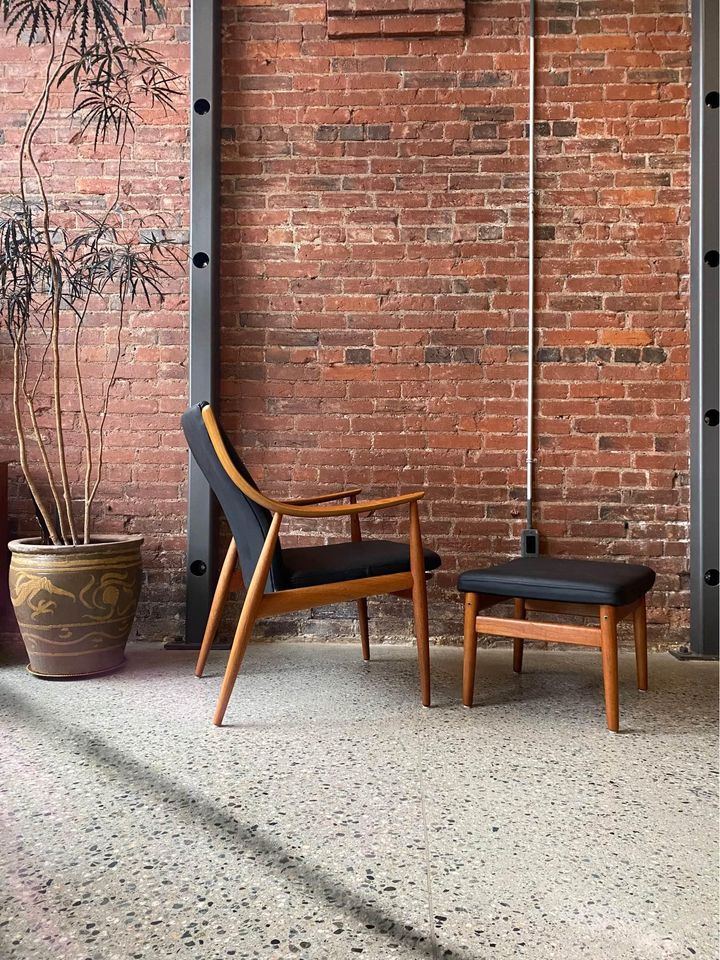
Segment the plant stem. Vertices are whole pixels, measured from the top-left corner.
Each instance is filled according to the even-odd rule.
[[[80,365],[79,347],[80,333],[89,304],[92,289],[90,289],[82,310],[77,321],[74,342],[74,356],[76,379],[85,443],[85,454],[86,464],[84,481],[83,542],[90,543],[90,521],[91,505],[100,481],[103,442],[102,433],[105,417],[102,418],[99,437],[99,452],[100,462],[97,481],[91,492],[91,482],[93,463],[93,452],[89,421],[86,410],[82,375]],[[127,125],[125,123],[119,153],[114,198],[108,206],[98,229],[91,250],[95,253],[101,234],[110,214],[118,202],[120,194],[123,156],[127,135]],[[114,369],[117,370],[117,358]],[[106,416],[107,402],[104,409]]]
[[[32,391],[28,394],[27,385],[27,367],[28,359],[26,346],[24,361],[22,365],[22,372],[18,371],[20,382],[20,388],[25,399],[31,422],[35,441],[39,449],[44,468],[47,476],[51,492],[57,508],[59,508],[60,500],[46,447],[40,431],[34,406],[34,399],[37,381]],[[58,519],[62,516],[58,510]],[[38,503],[41,514],[42,509]]]
[[[19,354],[20,346],[17,340],[14,345],[13,358],[13,408],[15,423],[19,446],[19,452],[21,467],[30,491],[41,514],[54,545],[58,545],[62,543],[52,519],[28,466],[26,445],[21,418],[19,397],[20,383],[20,359]]]
[[[108,381],[103,403],[99,429],[98,458],[97,475],[89,498],[86,503],[86,508],[88,515],[100,483],[103,464],[104,444],[104,427],[109,405],[109,398],[111,390],[114,385],[121,352],[121,338],[124,322],[125,295],[121,283],[119,317],[117,329],[116,348],[116,354],[112,374]]]

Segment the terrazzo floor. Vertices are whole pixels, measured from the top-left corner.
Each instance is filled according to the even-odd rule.
[[[420,708],[414,649],[379,645],[366,665],[356,645],[260,644],[250,648],[222,730],[209,723],[226,654],[213,654],[205,680],[193,678],[191,655],[138,645],[130,647],[127,667],[115,676],[75,683],[48,683],[29,677],[18,658],[0,664],[0,960],[103,960],[273,958],[304,960],[414,958],[612,960],[717,960],[717,664],[677,662],[666,654],[651,656],[649,694],[637,693],[631,656],[621,655],[621,735],[605,729],[599,654],[528,650],[524,676],[512,674],[509,649],[479,650],[476,710],[459,706],[461,650],[433,649],[434,708]]]

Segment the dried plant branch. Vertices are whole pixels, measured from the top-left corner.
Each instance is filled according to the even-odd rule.
[[[36,505],[42,516],[53,543],[57,545],[62,542],[55,526],[33,477],[28,465],[26,444],[20,409],[20,372],[19,368],[20,360],[19,353],[20,347],[16,342],[13,352],[13,410],[19,445],[19,454],[21,467]]]
[[[55,503],[59,521],[63,518],[60,509],[60,496],[56,483],[54,474],[38,422],[34,401],[47,351],[47,346],[43,353],[41,363],[41,371],[36,380],[31,391],[27,390],[27,377],[28,359],[27,346],[25,346],[20,379],[20,388],[25,400],[32,428],[34,438],[42,460],[52,497]],[[38,508],[42,511],[41,506],[38,502]]]
[[[47,44],[48,55],[42,87],[28,113],[19,155],[20,210],[3,219],[0,202],[0,314],[10,335],[14,353],[14,404],[23,471],[54,543],[90,542],[91,510],[102,479],[111,391],[117,380],[128,309],[138,298],[162,300],[162,286],[170,275],[161,262],[167,257],[179,261],[163,229],[144,237],[142,218],[125,219],[120,204],[123,165],[127,141],[145,106],[172,109],[174,99],[180,92],[179,77],[145,45],[125,39],[123,28],[136,10],[144,30],[150,9],[160,18],[165,14],[159,0],[0,0],[0,16],[21,42]],[[69,122],[78,126],[80,138],[92,138],[92,144],[116,143],[118,150],[114,195],[99,219],[78,208],[76,221],[89,227],[54,224],[52,177],[38,160],[34,144],[49,115],[54,93],[70,88]],[[83,378],[83,330],[96,298],[113,293],[119,298],[114,355],[95,424],[88,407]],[[63,420],[70,410],[63,386],[61,334],[70,318],[74,325],[71,349],[74,385],[83,440],[83,531],[76,526]],[[56,523],[30,470],[27,437],[34,438],[58,517]],[[51,442],[40,427],[38,395],[45,380],[49,382],[54,429]],[[30,358],[35,341],[44,343],[36,376],[31,383]],[[28,200],[36,182],[39,200]]]
[[[111,375],[108,379],[103,399],[98,432],[98,449],[96,478],[90,493],[85,502],[86,519],[90,517],[91,509],[101,481],[104,455],[104,446],[105,440],[104,427],[109,407],[109,400],[111,391],[116,381],[117,371],[122,350],[121,343],[122,333],[124,324],[125,302],[121,296],[117,329],[115,358]]]

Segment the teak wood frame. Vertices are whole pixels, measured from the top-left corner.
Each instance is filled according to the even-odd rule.
[[[633,617],[638,689],[645,691],[648,687],[646,608],[645,596],[625,606],[598,605],[514,598],[515,618],[478,616],[479,611],[506,601],[510,598],[466,592],[465,597],[464,632],[463,703],[467,707],[473,706],[478,634],[513,638],[513,670],[519,674],[522,670],[524,640],[530,640],[576,644],[601,649],[607,724],[608,730],[619,732],[619,709],[617,623],[629,617]],[[552,623],[544,621],[527,621],[527,612],[540,612],[599,618],[599,627]]]
[[[216,727],[222,724],[239,670],[256,621],[265,617],[353,600],[357,600],[363,659],[370,659],[367,605],[367,597],[392,594],[412,601],[418,656],[422,705],[430,707],[430,673],[428,616],[425,565],[417,501],[424,497],[424,491],[357,503],[360,487],[289,501],[279,501],[268,498],[249,484],[235,468],[228,454],[211,407],[205,406],[202,416],[214,449],[224,469],[243,494],[272,513],[272,522],[246,593],[229,656],[213,720]],[[359,515],[408,504],[410,535],[410,572],[376,576],[266,593],[265,588],[282,521],[285,516],[314,518],[349,516],[352,542],[362,540]],[[196,676],[201,677],[218,628],[228,595],[245,587],[241,572],[236,570],[238,555],[234,538],[228,548],[211,605],[195,670]],[[343,505],[336,502],[348,498],[350,503]]]

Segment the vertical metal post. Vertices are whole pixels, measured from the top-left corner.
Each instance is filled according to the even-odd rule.
[[[528,131],[529,144],[528,157],[528,344],[527,367],[527,443],[526,466],[526,528],[533,528],[533,437],[534,369],[534,349],[535,331],[534,327],[535,249],[535,0],[530,0],[529,7],[529,108]]]
[[[719,154],[720,140],[720,87],[719,54],[720,30],[717,0],[693,0],[692,130],[691,135],[692,163],[691,192],[692,215],[691,236],[691,632],[690,657],[718,657],[720,635],[719,480],[719,388],[720,246],[719,222],[720,192]]]
[[[218,235],[220,95],[220,0],[193,0],[191,7],[191,81],[190,262],[189,398],[191,405],[203,400],[214,402],[216,393],[219,239]],[[190,456],[187,525],[186,637],[183,643],[171,643],[169,647],[196,647],[200,644],[210,606],[214,584],[215,513],[213,497],[204,476]]]
[[[521,556],[537,556],[540,552],[540,533],[533,527],[534,449],[534,388],[535,366],[535,182],[535,27],[536,18],[535,0],[529,0],[528,32],[529,36],[528,143],[528,241],[527,368],[527,440],[526,463],[526,525],[520,536]]]

